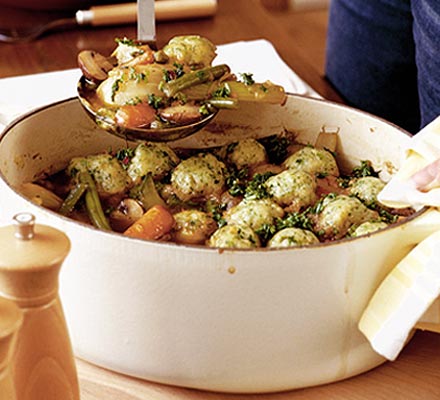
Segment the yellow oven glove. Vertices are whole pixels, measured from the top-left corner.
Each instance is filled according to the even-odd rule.
[[[365,310],[359,322],[359,329],[367,337],[375,351],[390,360],[395,360],[405,344],[414,328],[440,332],[440,231],[434,233],[417,245],[387,276],[376,291]],[[427,206],[440,208],[440,116],[428,125],[409,141],[409,145],[404,154],[400,169],[378,196],[379,201],[386,206],[401,208],[411,206],[417,209]]]

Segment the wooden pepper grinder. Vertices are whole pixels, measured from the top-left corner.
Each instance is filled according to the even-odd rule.
[[[17,400],[16,395],[15,388],[12,377],[11,365],[17,332],[22,323],[23,317],[23,313],[13,301],[0,297],[0,398],[3,400]]]
[[[42,225],[35,225],[34,215],[22,212],[14,217],[15,226],[0,227],[0,294],[14,301],[23,310],[23,324],[18,334],[15,354],[12,365],[12,372],[16,390],[17,400],[79,400],[79,387],[74,358],[62,307],[58,293],[58,279],[61,266],[70,249],[70,241],[66,235],[54,228]]]

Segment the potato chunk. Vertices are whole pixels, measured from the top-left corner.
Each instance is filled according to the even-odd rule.
[[[211,216],[204,212],[197,210],[184,210],[173,215],[176,223],[174,229],[173,236],[177,243],[196,244],[203,244],[208,238],[217,228],[217,224]]]
[[[104,104],[111,106],[120,106],[142,102],[148,103],[149,96],[153,95],[160,98],[163,94],[158,87],[163,77],[163,66],[155,64],[147,64],[128,68],[118,67],[110,71],[107,79],[102,82],[97,89],[97,94]]]

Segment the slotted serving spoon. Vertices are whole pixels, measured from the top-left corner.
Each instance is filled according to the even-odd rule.
[[[115,135],[122,137],[127,140],[138,141],[158,141],[162,142],[171,141],[183,138],[195,133],[209,123],[216,116],[217,110],[199,120],[190,124],[159,127],[145,127],[131,128],[122,126],[116,123],[115,119],[99,113],[94,105],[96,102],[96,84],[90,83],[83,75],[78,84],[78,96],[81,103],[84,108],[100,127]],[[137,30],[138,41],[149,45],[151,48],[156,49],[155,10],[155,0],[137,0],[138,11]]]

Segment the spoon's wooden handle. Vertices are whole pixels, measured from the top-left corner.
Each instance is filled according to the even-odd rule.
[[[217,10],[217,0],[165,0],[161,1],[155,1],[155,17],[157,21],[172,20],[190,18],[196,18],[213,16]],[[88,24],[96,26],[134,23],[137,19],[137,3],[126,3],[126,4],[95,6],[86,11],[78,11],[77,18],[79,24]]]

